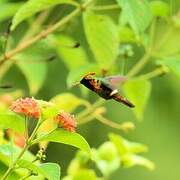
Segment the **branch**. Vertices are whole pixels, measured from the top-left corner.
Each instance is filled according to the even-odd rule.
[[[91,0],[78,7],[68,15],[58,22],[45,30],[39,33],[39,34],[24,42],[23,42],[14,49],[10,51],[5,54],[5,57],[2,57],[0,61],[0,66],[1,66],[12,57],[16,54],[20,52],[33,44],[39,40],[45,38],[47,36],[51,33],[55,31],[60,27],[68,22],[74,17],[79,14],[82,10],[83,9],[84,9],[93,1]]]

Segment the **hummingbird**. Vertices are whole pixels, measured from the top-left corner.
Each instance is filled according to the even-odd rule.
[[[84,85],[84,86],[93,91],[101,97],[107,100],[113,99],[129,107],[135,107],[132,103],[122,96],[120,95],[118,90],[115,86],[115,84],[122,82],[126,80],[126,77],[124,76],[118,76],[100,77],[95,77],[95,74],[97,73],[91,72],[86,75],[80,80],[80,84]]]

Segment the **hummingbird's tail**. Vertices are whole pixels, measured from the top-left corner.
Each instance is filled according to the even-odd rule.
[[[121,96],[116,94],[116,95],[113,96],[113,100],[114,98],[115,100],[124,104],[132,108],[135,107],[132,103],[125,98]]]

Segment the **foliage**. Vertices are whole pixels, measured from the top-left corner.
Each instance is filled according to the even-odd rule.
[[[127,132],[134,129],[134,124],[130,122],[118,123],[112,120],[113,116],[107,118],[105,113],[109,110],[105,105],[105,101],[97,96],[88,99],[88,91],[79,87],[74,87],[88,72],[95,72],[97,76],[122,75],[125,79],[120,85],[122,92],[135,106],[132,112],[139,121],[147,117],[145,111],[151,96],[151,92],[154,86],[152,79],[170,73],[180,77],[180,23],[179,19],[180,13],[177,7],[173,9],[172,1],[154,0],[143,0],[139,1],[125,0],[103,1],[87,0],[42,0],[16,1],[0,0],[0,29],[2,33],[0,39],[0,79],[3,83],[10,75],[17,84],[18,93],[13,89],[5,95],[8,85],[0,86],[2,92],[0,96],[0,176],[4,179],[15,179],[19,178],[40,179],[46,178],[54,180],[60,179],[61,171],[59,164],[48,162],[44,162],[47,145],[51,142],[66,144],[80,149],[70,163],[67,170],[67,175],[62,179],[66,180],[70,179],[74,180],[89,179],[89,180],[110,178],[112,174],[120,168],[128,168],[138,165],[143,166],[150,170],[154,169],[154,163],[139,154],[147,151],[147,147],[141,143],[131,142],[113,131],[108,135],[109,140],[101,143],[98,148],[92,148],[79,132],[74,132],[76,128],[76,119],[78,127],[91,121],[96,120],[105,125],[120,131]],[[51,82],[58,82],[60,86],[66,84],[65,92],[55,92],[46,96],[46,92],[53,87],[46,83],[48,78],[51,78]],[[9,107],[16,98],[33,96],[37,98],[30,98],[32,101],[26,104],[19,104],[17,111]],[[28,112],[33,114],[32,100],[37,102],[39,117],[33,118],[28,116]],[[52,77],[49,77],[49,71],[54,62],[58,64],[59,72]],[[29,149],[38,144],[41,149],[34,155]],[[124,112],[126,118],[132,111]],[[18,81],[18,72],[21,77],[23,81]],[[46,100],[36,100],[40,97]],[[77,88],[82,91],[76,93]],[[178,3],[173,2],[178,8]],[[58,122],[54,120],[60,117]],[[64,71],[67,75],[65,78]]]

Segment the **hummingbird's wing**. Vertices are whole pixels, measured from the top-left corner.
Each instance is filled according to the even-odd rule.
[[[115,86],[105,78],[97,78],[97,80],[98,80],[105,86],[112,90],[118,89],[115,87],[117,86]]]
[[[110,84],[115,87],[120,85],[122,83],[126,81],[127,79],[127,77],[122,75],[117,75],[115,76],[111,76],[105,77],[105,80]]]

